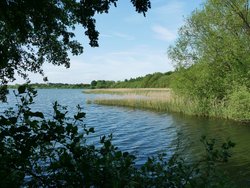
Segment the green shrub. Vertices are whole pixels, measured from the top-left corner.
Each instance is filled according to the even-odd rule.
[[[250,90],[245,87],[238,87],[234,89],[232,93],[229,94],[228,99],[226,111],[226,115],[227,114],[229,118],[237,120],[246,121],[250,121]]]

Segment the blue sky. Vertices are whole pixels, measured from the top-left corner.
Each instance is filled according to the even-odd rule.
[[[167,50],[169,45],[174,43],[177,36],[178,29],[184,22],[185,18],[189,16],[191,12],[200,6],[203,0],[151,0],[152,6],[146,17],[135,12],[134,8],[129,0],[119,0],[117,8],[111,8],[109,14],[96,15],[97,22],[96,25],[100,33],[99,42],[99,48],[92,48],[88,46],[88,40],[84,35],[84,30],[77,27],[76,32],[77,39],[84,45],[84,53],[79,56],[75,56],[71,57],[71,67],[67,69],[63,67],[58,67],[48,64],[44,64],[44,71],[50,82],[59,83],[89,83],[93,80],[113,80],[117,81],[136,77],[156,72],[166,72],[174,69],[167,55]],[[42,82],[42,76],[30,74],[31,82]],[[16,82],[21,82],[19,78]]]

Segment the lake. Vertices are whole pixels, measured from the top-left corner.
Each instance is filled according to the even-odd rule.
[[[85,101],[99,96],[96,94],[83,94],[81,89],[38,89],[38,96],[35,100],[34,109],[42,111],[49,117],[52,111],[52,103],[57,100],[60,104],[68,106],[68,110],[73,114],[76,110],[76,105],[79,104],[84,108],[83,111],[87,113],[84,123],[89,127],[94,127],[96,132],[90,140],[95,144],[103,135],[113,134],[113,143],[122,150],[131,152],[137,156],[136,164],[139,165],[145,162],[148,156],[151,156],[161,152],[165,152],[170,155],[174,152],[179,137],[181,144],[187,157],[194,159],[202,154],[202,145],[199,140],[203,134],[210,138],[215,138],[220,141],[225,141],[229,138],[237,144],[233,151],[233,156],[227,166],[232,177],[246,187],[250,186],[250,125],[244,125],[230,121],[194,117],[171,113],[157,113],[153,112],[120,107],[102,106],[94,104],[89,104]],[[0,106],[1,113],[7,106],[13,106],[15,100],[12,90],[8,96],[9,105],[4,104]]]

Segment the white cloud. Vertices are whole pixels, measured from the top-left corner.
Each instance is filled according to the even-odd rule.
[[[107,38],[112,38],[112,35],[106,34],[100,34],[100,37]]]
[[[155,38],[160,39],[158,40],[168,41],[172,41],[176,39],[176,34],[168,29],[160,25],[156,25],[152,27],[152,31],[153,30],[155,34]]]
[[[181,14],[183,14],[184,5],[186,5],[182,2],[178,1],[169,1],[171,2],[166,2],[168,3],[163,5],[152,9],[152,12],[158,15],[159,16],[163,17],[168,18],[168,16],[173,16],[171,17],[177,16]]]
[[[133,40],[136,38],[134,36],[126,34],[127,33],[118,32],[114,32],[111,34],[100,34],[100,37],[105,38],[120,38],[126,40]]]
[[[148,15],[146,19],[144,16],[143,16],[139,14],[133,14],[131,15],[130,15],[124,18],[124,20],[126,23],[133,24],[141,24],[145,22],[146,22],[146,20],[148,17]]]
[[[56,83],[89,83],[93,80],[115,80],[115,81],[133,78],[156,72],[165,72],[173,70],[171,63],[166,54],[165,50],[160,50],[152,46],[148,45],[138,45],[125,50],[113,50],[109,52],[103,52],[97,53],[93,56],[88,54],[84,54],[80,56],[71,58],[71,66],[68,70],[61,66],[56,66],[49,64],[44,65],[44,71],[46,76],[48,76],[49,82]],[[42,78],[36,74],[31,74],[31,82],[42,82]],[[17,80],[17,84],[21,82],[21,80]]]
[[[124,33],[116,32],[115,31],[114,36],[127,40],[133,40],[136,39],[132,36]]]
[[[173,69],[171,63],[166,54],[164,50],[155,49],[149,46],[140,45],[130,49],[121,51],[115,51],[104,54],[101,54],[92,59],[94,62],[88,62],[88,66],[87,70],[89,71],[94,69],[100,73],[95,75],[94,79],[117,80],[122,80],[136,77],[145,75],[150,73],[159,72],[166,72]],[[88,79],[85,73],[82,74],[84,80]],[[91,64],[94,65],[96,66],[91,66]]]

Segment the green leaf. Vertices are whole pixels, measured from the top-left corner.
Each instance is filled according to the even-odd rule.
[[[77,120],[78,120],[82,118],[85,118],[86,113],[82,112],[79,112],[78,114],[73,117]]]
[[[93,127],[92,126],[89,130],[89,132],[94,133],[95,132]]]
[[[20,95],[21,94],[25,93],[26,87],[25,85],[22,85],[18,87],[18,91]]]
[[[44,118],[44,116],[42,112],[30,112],[30,115],[34,117]]]

